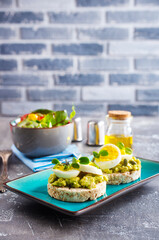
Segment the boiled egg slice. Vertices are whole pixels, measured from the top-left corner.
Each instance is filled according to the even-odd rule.
[[[127,159],[128,161],[132,159],[133,155],[131,154],[124,154],[126,155],[121,155],[122,159]]]
[[[99,158],[95,158],[95,164],[97,164],[102,170],[109,169],[114,167],[118,164],[120,163],[121,159],[121,154],[120,150],[116,145],[112,144],[107,144],[103,146],[101,146],[103,147],[99,149],[101,150],[105,150],[109,153],[108,154],[107,156],[100,156]]]
[[[53,171],[58,178],[70,178],[77,177],[79,175],[80,171],[78,170],[73,170],[75,169],[72,170],[64,171],[57,169],[53,169]]]
[[[89,164],[85,165],[87,164],[79,164],[80,166],[80,171],[93,174],[98,175],[103,175],[102,170],[96,167]]]

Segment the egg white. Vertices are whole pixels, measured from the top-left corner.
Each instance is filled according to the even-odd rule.
[[[103,175],[102,170],[97,168],[97,167],[89,165],[90,164],[85,165],[87,164],[80,164],[80,171],[88,173],[90,173],[98,175]]]
[[[77,177],[80,172],[79,170],[74,170],[62,171],[57,169],[53,169],[53,171],[57,177],[62,178],[68,178],[66,179],[70,178]]]
[[[121,154],[120,150],[116,145],[112,144],[107,144],[103,146],[102,147],[100,150],[105,148],[103,147],[110,145],[108,146],[113,146],[118,152],[118,157],[115,159],[107,161],[96,161],[95,159],[95,164],[96,164],[103,170],[112,168],[119,164],[121,160]]]
[[[133,155],[131,154],[126,154],[121,156],[123,160],[124,159],[127,159],[128,161],[132,159]]]

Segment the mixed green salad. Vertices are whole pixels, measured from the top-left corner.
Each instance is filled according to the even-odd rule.
[[[72,122],[72,118],[75,116],[76,112],[74,107],[73,105],[71,115],[69,117],[66,110],[58,111],[54,111],[46,109],[38,109],[32,112],[21,117],[21,121],[17,124],[18,127],[25,128],[50,128],[65,125],[71,122]]]

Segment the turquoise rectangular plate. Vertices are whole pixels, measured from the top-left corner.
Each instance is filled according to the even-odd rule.
[[[47,192],[47,186],[48,178],[52,171],[51,169],[46,170],[16,179],[17,180],[8,181],[5,185],[8,189],[38,202],[42,204],[64,213],[68,215],[79,215],[97,207],[107,202],[128,192],[153,179],[154,177],[159,176],[159,162],[143,159],[140,158],[142,167],[141,174],[141,178],[133,182],[127,184],[115,185],[107,185],[107,189],[105,195],[97,199],[92,201],[88,201],[81,203],[76,203],[66,202],[60,201],[50,197]]]

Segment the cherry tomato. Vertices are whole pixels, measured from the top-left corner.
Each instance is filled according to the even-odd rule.
[[[45,117],[43,116],[39,116],[38,114],[38,119],[36,120],[40,121]]]
[[[25,119],[27,118],[28,114],[26,114],[21,117],[21,122]]]

